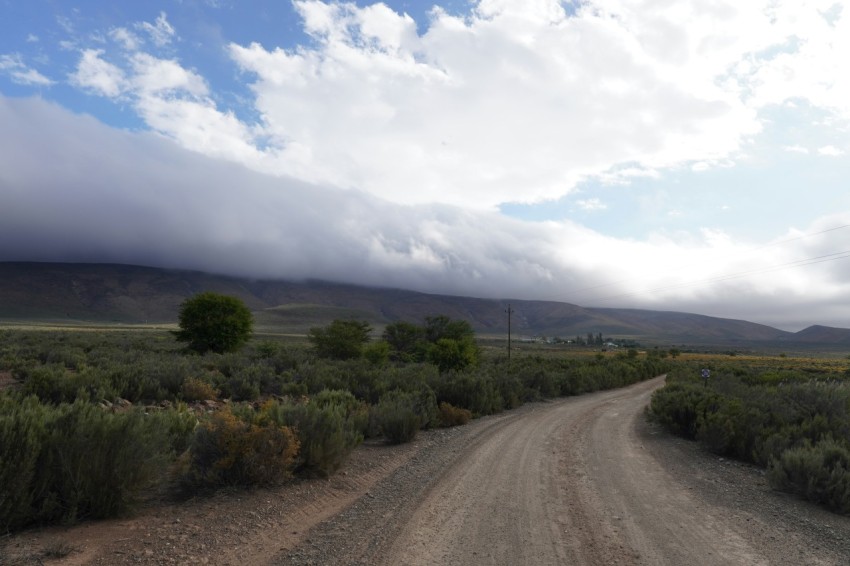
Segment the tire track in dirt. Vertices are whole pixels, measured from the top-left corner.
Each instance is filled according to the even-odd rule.
[[[764,556],[726,522],[725,512],[705,504],[680,483],[675,481],[644,448],[635,431],[635,426],[654,388],[641,384],[606,399],[577,419],[569,437],[564,439],[567,474],[579,479],[574,483],[573,528],[582,535],[576,559],[585,564],[610,564],[613,560],[620,564],[673,565],[696,563],[704,565],[737,564],[757,565],[768,563]]]
[[[418,565],[439,563],[492,564],[545,564],[574,563],[587,564],[621,562],[630,555],[616,540],[616,532],[589,506],[576,497],[575,480],[588,479],[580,459],[585,446],[578,442],[607,399],[634,394],[630,390],[597,393],[543,404],[490,432],[434,486],[380,563]],[[658,385],[657,381],[641,385],[649,391]]]
[[[317,525],[338,514],[361,498],[380,480],[391,474],[409,460],[415,451],[412,446],[391,453],[373,445],[360,450],[356,456],[362,462],[355,462],[361,469],[360,473],[343,472],[327,480],[314,480],[304,483],[310,486],[308,498],[282,512],[279,520],[243,532],[235,546],[222,546],[213,563],[224,565],[269,564],[276,555],[296,546],[309,536],[309,531]],[[374,465],[368,465],[370,459]]]
[[[663,377],[618,390],[601,392],[542,405],[485,433],[430,489],[404,526],[374,563],[416,566],[430,564],[625,564],[642,565],[799,564],[798,557],[783,559],[742,527],[727,510],[701,498],[668,473],[637,436],[636,427],[653,390],[663,384]]]

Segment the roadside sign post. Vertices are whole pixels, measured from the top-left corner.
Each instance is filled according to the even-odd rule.
[[[701,376],[704,382],[704,386],[707,387],[709,378],[710,378],[710,370],[706,368],[705,368],[701,370]]]

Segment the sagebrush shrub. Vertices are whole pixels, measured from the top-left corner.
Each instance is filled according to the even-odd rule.
[[[696,438],[710,450],[718,454],[736,454],[735,446],[739,444],[739,425],[742,421],[741,416],[743,409],[742,404],[736,399],[717,399],[711,411],[705,411],[697,415],[696,432]]]
[[[448,403],[442,402],[439,406],[439,418],[440,426],[445,427],[459,426],[467,424],[472,419],[472,414],[470,410],[455,407]]]
[[[650,404],[650,414],[658,422],[675,434],[692,439],[696,438],[700,420],[709,411],[713,412],[720,401],[720,396],[708,389],[695,384],[683,383],[671,383],[653,393]]]
[[[437,398],[440,402],[448,402],[455,406],[468,409],[475,415],[484,415],[497,413],[504,409],[504,401],[493,379],[489,375],[469,372],[449,372],[432,381],[429,385],[435,390]]]
[[[770,463],[768,470],[768,478],[770,485],[776,489],[799,494],[811,501],[824,505],[837,512],[846,514],[850,513],[850,451],[846,444],[840,443],[830,437],[813,445],[808,443],[800,447],[789,449]]]
[[[182,450],[194,425],[194,418],[186,412],[164,411],[147,415],[139,411],[112,414],[89,402],[77,401],[72,404],[43,405],[34,396],[20,401],[3,398],[0,415],[0,525],[12,529],[36,523],[75,522],[81,519],[113,517],[127,511],[143,491],[165,480],[168,466],[177,450]]]
[[[259,424],[239,418],[228,407],[217,412],[198,428],[190,446],[189,469],[182,482],[186,488],[218,488],[228,486],[272,485],[291,477],[299,448],[299,442],[294,432],[288,427],[269,421]]]
[[[770,484],[777,489],[793,492],[842,513],[850,513],[850,391],[842,379],[827,378],[817,369],[798,371],[734,367],[713,371],[709,383],[697,383],[698,368],[682,366],[668,376],[668,384],[653,395],[650,414],[674,433],[697,438],[711,450],[767,466]]]
[[[48,365],[20,367],[17,372],[17,378],[23,381],[23,386],[22,390],[25,395],[36,395],[41,401],[57,404],[73,400],[74,393],[68,386],[68,373],[64,365],[54,364]]]
[[[130,352],[118,359],[105,361],[98,369],[108,376],[118,395],[133,402],[148,401],[174,400],[180,395],[183,382],[196,371],[187,359],[174,355],[156,352]]]
[[[0,531],[4,532],[29,523],[34,520],[36,501],[35,486],[41,483],[37,463],[42,453],[47,433],[48,420],[46,417],[47,409],[40,404],[35,396],[30,396],[19,403],[5,396],[0,401]]]
[[[395,444],[412,441],[422,426],[422,418],[417,409],[418,399],[416,393],[394,390],[384,395],[377,405],[373,407],[376,422],[382,434],[386,437],[388,441]]]
[[[327,477],[337,470],[345,461],[352,450],[362,442],[368,423],[368,407],[347,391],[328,391],[321,392],[305,402],[293,402],[283,403],[269,402],[262,408],[262,418],[291,427],[296,431],[300,444],[300,452],[298,458],[298,469],[301,474]]]
[[[209,383],[200,378],[190,377],[184,381],[181,392],[183,400],[188,401],[197,401],[214,400],[218,398],[218,391]]]

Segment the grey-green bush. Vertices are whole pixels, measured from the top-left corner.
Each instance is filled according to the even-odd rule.
[[[368,424],[368,408],[347,391],[323,391],[304,403],[270,403],[264,409],[269,418],[275,422],[294,428],[300,444],[297,469],[301,474],[328,477],[344,463],[351,451],[363,441],[365,431]]]
[[[850,513],[850,450],[844,445],[829,437],[813,445],[809,443],[799,447],[787,450],[771,462],[768,469],[768,478],[770,485],[776,489],[796,493],[811,501],[824,505],[837,512],[845,514]]]
[[[178,451],[184,449],[195,422],[191,414],[175,411],[164,411],[147,415],[139,411],[112,414],[89,402],[77,401],[72,404],[43,405],[34,396],[19,401],[4,396],[0,401],[0,526],[8,530],[39,523],[72,523],[84,518],[102,518],[113,517],[125,512],[135,503],[142,492],[166,479],[168,466]]]
[[[396,444],[408,442],[414,439],[422,425],[422,417],[418,409],[419,401],[418,395],[414,392],[409,392],[398,390],[394,390],[385,394],[377,405],[373,407],[376,422],[380,431],[390,443]]]

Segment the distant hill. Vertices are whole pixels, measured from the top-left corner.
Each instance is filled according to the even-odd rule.
[[[688,313],[631,309],[590,309],[595,312],[605,314],[617,322],[639,330],[643,334],[676,338],[678,342],[696,339],[705,340],[717,339],[729,341],[766,341],[791,340],[795,334],[764,325],[741,320],[720,318]],[[615,327],[607,332],[618,333]]]
[[[840,344],[850,346],[850,329],[838,328],[817,325],[809,327],[794,334],[794,340],[798,342],[809,343],[834,344]]]
[[[428,294],[397,289],[371,288],[319,281],[254,280],[190,271],[110,264],[83,264],[0,262],[0,320],[82,321],[129,323],[172,323],[176,321],[180,302],[201,291],[213,291],[239,297],[254,311],[258,327],[302,331],[337,318],[353,317],[366,320],[378,327],[397,320],[422,321],[424,317],[439,314],[467,320],[480,332],[486,334],[504,334],[508,331],[506,310],[509,302],[513,310],[512,329],[515,335],[541,335],[566,338],[601,333],[606,337],[643,339],[654,338],[677,344],[696,343],[792,342],[830,344],[850,344],[850,330],[821,327],[812,327],[796,334],[741,320],[733,320],[686,313],[629,309],[587,308],[567,303],[548,301],[499,300]]]

